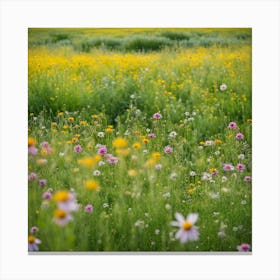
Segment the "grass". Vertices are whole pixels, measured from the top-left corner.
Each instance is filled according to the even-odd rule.
[[[39,246],[41,251],[236,251],[236,246],[244,243],[251,244],[252,226],[251,182],[244,182],[244,177],[251,175],[251,93],[251,31],[246,29],[29,29],[28,112],[29,146],[37,149],[36,155],[29,155],[28,174],[36,173],[38,177],[28,182],[29,214],[28,227],[39,226],[39,232],[35,234],[42,242]],[[183,243],[175,238],[176,228],[170,225],[176,212],[184,214],[198,213],[199,241]],[[54,220],[54,213],[58,205],[54,194],[63,190],[75,194],[79,209],[70,213],[74,219],[61,228]],[[110,164],[104,156],[98,156],[98,146],[106,145],[108,153],[118,157],[118,164]],[[239,162],[246,166],[245,171],[223,171],[224,163],[230,163],[235,167]],[[229,129],[228,124],[232,121],[236,122],[240,130]],[[91,203],[94,209],[92,213],[84,212],[84,207]],[[52,199],[43,199],[42,195],[48,191],[53,195]],[[172,154],[164,154],[165,146],[172,146]],[[163,118],[156,120],[152,115],[159,111]],[[244,139],[236,140],[236,132],[242,132]],[[40,143],[48,141],[49,148],[42,147]],[[82,147],[82,152],[75,152],[77,144]],[[41,186],[39,179],[46,179],[46,185]],[[228,89],[222,91],[219,86],[224,83]],[[205,181],[205,171],[211,177]],[[150,138],[149,133],[154,133],[156,137]],[[169,135],[176,131],[176,137]],[[195,177],[189,174],[195,170]]]

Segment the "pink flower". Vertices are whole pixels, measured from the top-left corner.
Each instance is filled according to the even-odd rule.
[[[109,164],[116,165],[118,161],[118,158],[114,156],[110,155],[110,157],[107,157],[107,161]]]
[[[153,117],[155,119],[161,119],[162,117],[162,115],[158,112],[154,114]]]
[[[39,145],[44,148],[50,148],[50,144],[46,141],[43,142]]]
[[[238,133],[238,135],[237,133],[235,138],[239,140],[241,140],[245,137],[244,136],[242,133]]]
[[[226,171],[230,171],[234,170],[234,168],[231,164],[227,163],[223,165],[223,170]]]
[[[93,212],[93,206],[90,204],[86,205],[84,208],[84,212],[88,212],[87,213]]]
[[[51,192],[48,191],[48,192],[43,193],[42,197],[43,199],[47,199],[48,200],[52,198],[52,196]]]
[[[33,226],[32,228],[31,226],[30,233],[35,233],[39,231],[39,228],[35,226]]]
[[[45,186],[47,183],[46,179],[40,179],[39,182],[40,187],[41,186]]]
[[[172,221],[171,224],[173,226],[179,227],[179,229],[176,234],[175,237],[176,239],[180,239],[181,243],[185,243],[189,240],[190,241],[194,241],[198,240],[199,236],[198,228],[194,225],[196,222],[198,218],[198,214],[196,213],[189,213],[185,220],[182,214],[178,213],[175,213],[175,215],[176,221]]]
[[[238,169],[236,170],[243,171],[245,169],[245,165],[241,163],[238,163],[236,167]]]
[[[151,133],[147,135],[149,136],[147,137],[151,138],[155,138],[157,136],[153,133]]]
[[[237,246],[237,250],[241,252],[248,252],[250,249],[251,248],[249,244],[244,244],[246,243],[239,245]]]
[[[233,129],[238,129],[238,127],[236,123],[234,122],[230,122],[228,126],[228,128]]]
[[[64,201],[59,201],[57,204],[58,208],[64,210],[68,212],[77,211],[79,207],[78,203],[77,202],[75,194],[71,192],[69,192],[69,196],[68,200]]]
[[[103,145],[99,147],[98,150],[98,154],[101,155],[106,155],[107,153],[107,147],[104,145]]]
[[[251,182],[251,180],[252,180],[250,176],[245,176],[244,179],[245,182]]]
[[[77,145],[75,146],[74,147],[74,152],[78,153],[82,152],[82,148],[81,145]]]
[[[31,172],[28,177],[29,180],[32,181],[36,180],[38,177],[38,175],[36,173],[32,172]]]
[[[38,150],[37,149],[35,146],[30,146],[28,149],[28,153],[31,155],[35,156],[36,155]]]
[[[166,146],[164,149],[164,153],[167,154],[169,154],[173,152],[173,148],[169,146]]]

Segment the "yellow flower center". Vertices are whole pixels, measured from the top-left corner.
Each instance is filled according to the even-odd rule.
[[[60,191],[56,192],[54,196],[54,200],[58,202],[65,201],[67,201],[69,198],[69,192],[65,191]]]
[[[30,137],[28,137],[28,147],[33,146],[36,144],[36,140],[34,138]]]
[[[28,238],[28,242],[31,244],[33,244],[35,241],[35,237],[33,236],[29,236]]]
[[[56,218],[61,219],[65,218],[67,214],[67,212],[61,209],[56,209],[54,215]]]
[[[191,229],[193,225],[188,221],[185,221],[182,226],[183,229],[188,231],[189,230]]]

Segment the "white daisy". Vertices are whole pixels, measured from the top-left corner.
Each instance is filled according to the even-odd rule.
[[[198,228],[194,225],[196,222],[198,218],[198,214],[196,213],[189,213],[185,220],[182,214],[178,213],[175,213],[175,217],[177,221],[172,221],[171,224],[173,226],[179,227],[179,229],[176,233],[175,237],[176,239],[180,239],[181,243],[185,243],[188,241],[194,241],[198,240],[199,236]]]
[[[227,89],[227,85],[223,83],[223,84],[220,85],[220,89],[221,91],[225,91]]]
[[[41,240],[38,239],[31,235],[28,238],[28,251],[37,251],[39,250],[38,245],[39,244],[41,244]]]

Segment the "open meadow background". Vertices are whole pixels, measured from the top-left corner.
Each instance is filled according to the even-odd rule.
[[[251,29],[39,29],[33,28],[29,30],[28,81],[28,181],[28,228],[29,232],[28,247],[30,251],[245,251],[251,250],[252,223],[251,180],[252,94]]]

